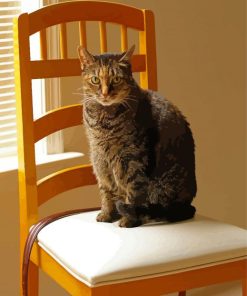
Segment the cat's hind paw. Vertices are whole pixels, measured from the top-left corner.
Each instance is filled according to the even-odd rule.
[[[119,221],[119,227],[127,228],[131,228],[136,227],[142,225],[142,221],[140,220],[135,219],[133,220],[126,217],[122,217]]]

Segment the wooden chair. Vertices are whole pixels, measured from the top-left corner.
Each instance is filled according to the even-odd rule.
[[[14,22],[16,92],[17,96],[19,177],[20,223],[20,256],[22,257],[25,241],[30,227],[38,221],[38,207],[48,201],[56,195],[64,191],[81,186],[91,185],[96,183],[90,164],[68,168],[37,181],[35,159],[35,143],[53,132],[72,126],[80,125],[82,121],[82,105],[74,105],[63,107],[49,112],[37,120],[33,120],[31,79],[72,76],[80,76],[80,69],[79,60],[68,58],[67,53],[66,23],[77,21],[79,26],[80,41],[82,45],[86,47],[86,21],[99,21],[101,52],[107,51],[106,26],[107,22],[119,24],[121,29],[121,45],[123,52],[128,46],[127,29],[132,28],[139,31],[139,54],[133,56],[132,64],[134,72],[140,72],[140,83],[143,88],[157,89],[154,17],[151,11],[113,3],[84,1],[75,1],[48,6],[29,14],[25,13],[20,15]],[[224,224],[205,218],[197,218],[185,222],[168,225],[157,225],[150,228],[144,226],[124,231],[112,224],[94,222],[95,212],[81,214],[82,225],[91,225],[90,232],[97,233],[104,231],[111,237],[114,233],[119,238],[116,250],[121,250],[121,234],[128,240],[130,235],[140,236],[140,240],[144,239],[141,245],[137,243],[138,248],[137,252],[147,252],[143,257],[143,261],[139,267],[131,266],[132,270],[122,268],[120,273],[114,270],[114,261],[111,253],[108,261],[112,262],[111,271],[100,283],[92,283],[82,279],[51,254],[40,242],[47,239],[46,232],[40,237],[35,245],[31,255],[31,263],[29,273],[29,295],[33,296],[38,295],[38,269],[42,269],[71,295],[112,295],[116,296],[131,295],[154,296],[228,281],[239,280],[243,282],[243,295],[247,296],[246,263],[246,245],[244,241],[245,231],[236,227]],[[179,259],[158,263],[156,258],[157,254],[153,254],[155,263],[151,262],[151,266],[145,261],[150,252],[141,249],[145,243],[145,234],[152,229],[151,236],[158,228],[167,235],[167,241],[175,236],[170,233],[176,233],[176,238],[181,236],[181,241],[177,241],[168,256],[172,258],[174,252],[181,252],[177,247],[185,241],[189,244],[186,250],[191,258],[188,259],[186,254]],[[60,25],[61,60],[47,60],[46,28],[54,25]],[[41,49],[41,60],[30,61],[30,50],[29,37],[36,32],[40,32]],[[194,255],[189,252],[197,244],[201,254]],[[85,229],[84,238],[85,244],[93,239]],[[200,243],[205,233],[209,247],[203,249],[204,243]],[[127,256],[121,258],[127,262],[128,255],[120,252],[118,256]],[[55,221],[48,230],[48,234],[57,225]],[[160,243],[159,232],[156,237],[156,246]],[[216,240],[222,232],[221,244]],[[215,243],[221,246],[214,251]],[[187,238],[182,237],[184,233],[188,234]],[[185,295],[185,292],[179,292],[180,296]],[[70,219],[65,224],[69,225]],[[130,253],[135,252],[131,248]],[[188,239],[192,232],[192,237]]]

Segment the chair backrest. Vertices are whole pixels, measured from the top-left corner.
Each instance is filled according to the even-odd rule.
[[[21,245],[23,245],[30,226],[38,221],[38,206],[44,203],[57,194],[73,188],[96,183],[90,164],[66,169],[37,180],[35,157],[35,143],[41,139],[56,131],[69,127],[78,125],[82,123],[82,106],[78,104],[59,108],[49,112],[37,120],[33,120],[32,85],[32,79],[72,76],[81,76],[81,71],[78,59],[68,59],[67,49],[66,23],[78,21],[81,46],[87,47],[86,29],[85,21],[99,21],[101,53],[107,51],[106,26],[107,22],[119,24],[121,28],[121,47],[123,51],[127,49],[128,45],[127,29],[130,27],[139,31],[139,54],[133,56],[132,63],[133,71],[140,72],[140,83],[142,87],[156,90],[157,84],[154,18],[151,11],[138,9],[119,4],[103,2],[87,1],[77,1],[57,4],[48,6],[29,14],[25,13],[20,15],[14,22],[15,73],[16,87],[17,107],[18,148],[19,170],[20,216],[21,226]],[[47,47],[46,28],[54,25],[60,25],[60,40],[61,60],[47,60]],[[30,56],[30,36],[40,31],[41,60],[31,61]]]

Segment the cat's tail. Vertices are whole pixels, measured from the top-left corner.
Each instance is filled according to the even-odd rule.
[[[172,222],[177,222],[193,218],[195,214],[196,210],[196,208],[190,204],[176,203],[172,203],[166,210],[166,212],[165,217],[167,221]]]
[[[196,210],[196,208],[190,204],[188,203],[181,203],[175,202],[165,207],[160,204],[151,204],[146,208],[142,207],[138,207],[136,210],[138,217],[142,217],[143,223],[147,223],[153,220],[156,221],[161,221],[165,220],[169,222],[177,222],[193,218],[195,214]]]

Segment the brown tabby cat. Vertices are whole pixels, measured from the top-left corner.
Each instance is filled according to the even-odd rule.
[[[157,93],[150,90],[141,89],[135,81],[132,75],[130,59],[134,51],[134,46],[122,54],[112,54],[92,55],[85,49],[79,46],[78,50],[82,72],[83,107],[84,122],[89,142],[93,169],[98,181],[102,204],[101,211],[97,217],[97,221],[104,222],[112,222],[119,219],[119,227],[134,227],[142,224],[147,217],[152,219],[165,218],[169,221],[178,221],[194,217],[195,209],[191,204],[196,192],[195,164],[194,151],[194,143],[189,124],[179,110],[170,102]]]

